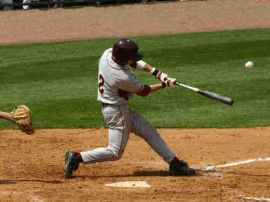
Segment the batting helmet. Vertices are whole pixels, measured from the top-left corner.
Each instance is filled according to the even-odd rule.
[[[112,54],[114,61],[120,64],[127,64],[127,63],[129,60],[134,61],[138,61],[142,59],[142,55],[139,51],[139,47],[138,47],[137,43],[130,39],[124,38],[123,38],[116,41],[113,46],[113,50]]]

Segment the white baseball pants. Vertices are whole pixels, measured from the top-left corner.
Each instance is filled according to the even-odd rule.
[[[166,144],[163,140],[160,135],[154,127],[143,118],[140,114],[135,111],[131,110],[128,105],[117,105],[103,104],[102,108],[102,112],[105,120],[109,128],[109,142],[107,147],[97,148],[93,150],[82,152],[81,153],[82,158],[84,163],[92,163],[106,161],[111,161],[120,159],[123,153],[126,146],[128,140],[130,132],[132,132],[141,137],[150,145],[153,150],[157,153],[168,163],[169,163],[174,159],[175,155]]]

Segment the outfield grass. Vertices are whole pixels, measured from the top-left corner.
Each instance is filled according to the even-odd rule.
[[[139,37],[135,38],[144,53],[145,61],[163,70],[170,75],[177,78],[180,82],[219,93],[234,98],[236,104],[231,107],[209,99],[182,88],[165,89],[154,93],[145,98],[136,97],[130,102],[131,106],[142,114],[157,127],[249,127],[270,125],[270,29],[260,29],[209,33],[198,33],[164,36]],[[99,57],[103,50],[111,46],[115,39],[96,40],[24,45],[6,45],[0,46],[0,93],[1,97],[0,106],[1,111],[9,111],[17,104],[27,104],[33,112],[35,126],[39,128],[55,128],[100,127],[105,126],[100,109],[100,104],[96,101],[97,87],[97,65]],[[149,84],[157,82],[154,78],[142,72],[138,72],[138,78]],[[244,63],[248,60],[255,61],[255,69],[244,69]],[[15,126],[5,121],[0,121],[0,128],[10,128]]]

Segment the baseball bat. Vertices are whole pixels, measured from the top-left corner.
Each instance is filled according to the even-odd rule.
[[[233,99],[230,98],[216,93],[205,90],[200,89],[195,87],[183,84],[176,81],[175,80],[174,84],[185,88],[193,91],[207,97],[221,102],[228,105],[233,105],[234,102]]]

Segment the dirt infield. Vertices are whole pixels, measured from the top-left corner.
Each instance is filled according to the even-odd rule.
[[[225,168],[220,168],[215,172],[200,171],[197,177],[171,177],[166,175],[168,167],[158,155],[154,153],[144,141],[136,136],[132,135],[122,159],[118,161],[81,166],[74,179],[65,180],[63,173],[64,150],[70,148],[78,150],[86,150],[101,146],[106,146],[107,140],[106,129],[100,129],[72,129],[38,130],[34,136],[22,135],[19,131],[9,130],[0,131],[1,135],[0,148],[2,164],[0,168],[0,201],[104,201],[242,201],[243,197],[269,197],[270,175],[270,161],[264,161],[232,166]],[[172,149],[181,157],[189,161],[191,165],[198,169],[202,169],[210,165],[223,165],[230,162],[234,162],[262,157],[269,157],[270,127],[263,128],[243,129],[159,129],[161,134]],[[107,183],[121,182],[124,181],[146,181],[152,188],[127,188],[105,187]]]
[[[68,129],[38,130],[35,135],[31,136],[22,135],[20,131],[14,130],[0,130],[0,158],[2,163],[0,167],[0,202],[23,201],[42,202],[49,201],[174,201],[270,201],[270,146],[270,127],[247,129],[159,129],[165,140],[178,156],[190,162],[192,166],[202,170],[194,177],[167,177],[168,166],[150,148],[144,141],[132,134],[123,157],[120,161],[81,166],[74,179],[64,180],[63,167],[64,150],[68,149],[81,150],[86,150],[101,146],[105,146],[107,142],[107,129]],[[81,8],[0,12],[0,44],[37,42],[110,37],[146,35],[165,33],[175,33],[265,27],[270,27],[270,0],[211,0],[201,1],[129,5],[105,7],[89,7]],[[103,186],[107,184],[122,181],[145,181],[152,187],[148,188],[119,188]],[[211,165],[221,165],[214,171],[204,171]]]
[[[207,1],[199,1],[145,4],[124,5],[104,7],[90,7],[67,9],[33,10],[29,11],[18,10],[12,11],[0,12],[0,44],[53,41],[76,39],[84,39],[109,37],[132,36],[159,34],[167,34],[189,32],[197,32],[230,29],[255,28],[262,27],[270,27],[270,0],[209,0]]]

